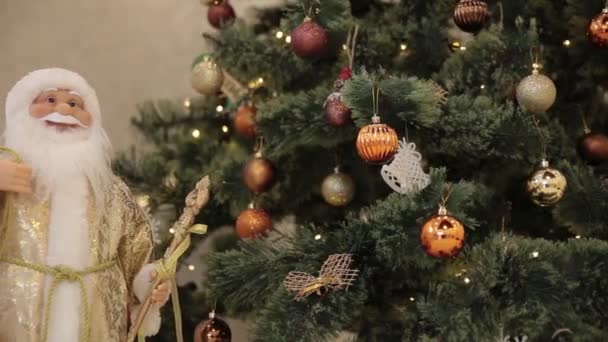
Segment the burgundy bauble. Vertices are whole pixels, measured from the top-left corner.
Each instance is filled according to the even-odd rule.
[[[333,126],[338,127],[346,125],[351,122],[351,109],[344,105],[341,99],[341,95],[338,93],[332,93],[327,99],[324,106],[325,114],[328,123]]]
[[[291,34],[291,47],[293,52],[298,56],[304,58],[316,58],[321,57],[326,53],[328,45],[328,35],[324,28],[317,23],[309,19],[307,19],[293,30]]]
[[[490,17],[490,13],[487,5],[485,1],[477,0],[461,0],[457,5],[454,11],[453,18],[456,25],[463,31],[473,33],[477,32],[482,29]]]
[[[214,27],[218,29],[227,24],[233,21],[235,17],[235,13],[232,7],[227,0],[217,2],[209,7],[207,15],[209,23]]]
[[[588,163],[593,164],[598,164],[604,162],[608,160],[608,137],[603,134],[599,133],[586,133],[579,141],[578,150],[581,155]]]

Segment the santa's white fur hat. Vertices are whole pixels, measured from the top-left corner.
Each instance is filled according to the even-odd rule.
[[[52,88],[72,90],[78,92],[83,100],[85,109],[93,116],[93,125],[101,125],[101,112],[99,102],[95,91],[84,78],[77,73],[72,71],[60,68],[49,68],[47,69],[42,69],[31,72],[16,83],[7,95],[6,104],[6,113],[7,127],[11,126],[11,121],[17,113],[22,113],[25,111],[29,111],[29,107],[37,96],[44,91]]]

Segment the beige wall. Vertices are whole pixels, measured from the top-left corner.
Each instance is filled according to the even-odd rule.
[[[104,117],[104,124],[117,150],[126,148],[137,141],[129,120],[136,112],[136,104],[148,99],[167,98],[181,99],[194,94],[189,85],[189,69],[193,58],[205,48],[205,42],[201,36],[202,31],[211,31],[206,19],[206,11],[196,0],[0,0],[0,128],[4,129],[4,105],[5,95],[15,82],[27,72],[44,67],[55,66],[64,67],[81,73],[97,90]],[[252,3],[259,6],[280,2],[280,0],[232,0],[238,17],[250,17]]]

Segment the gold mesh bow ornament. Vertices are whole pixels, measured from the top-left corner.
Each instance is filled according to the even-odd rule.
[[[346,290],[353,284],[358,275],[359,270],[349,268],[352,262],[352,254],[334,254],[329,256],[323,265],[319,273],[319,277],[315,277],[305,272],[291,271],[284,280],[284,285],[289,292],[295,293],[294,300],[299,301],[314,293],[320,295],[327,291]]]

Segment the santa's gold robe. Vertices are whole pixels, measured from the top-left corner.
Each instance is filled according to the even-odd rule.
[[[92,266],[115,260],[115,265],[105,271],[85,276],[91,316],[91,342],[126,342],[129,325],[129,308],[138,303],[132,291],[133,279],[142,266],[148,262],[152,248],[151,233],[146,219],[123,182],[115,178],[112,186],[107,189],[104,214],[99,213],[91,199],[88,203],[87,216]],[[26,268],[5,263],[0,263],[0,342],[40,342],[44,321],[44,308],[47,299],[45,289],[48,276]],[[36,201],[30,197],[18,195],[15,201],[15,216],[13,222],[9,224],[1,254],[5,256],[19,259],[32,263],[46,264],[49,217],[49,203]]]

